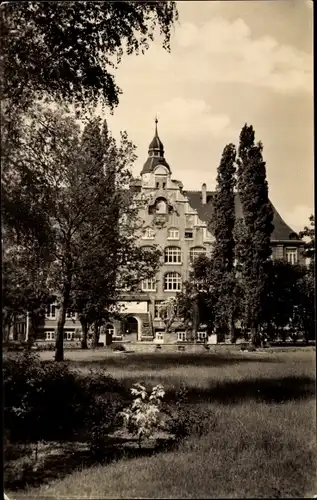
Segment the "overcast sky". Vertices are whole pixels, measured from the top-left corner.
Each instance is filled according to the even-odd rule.
[[[116,137],[120,129],[127,130],[130,138],[137,146],[138,159],[133,173],[138,176],[147,156],[147,151],[154,132],[154,117],[158,114],[159,135],[165,147],[165,156],[171,168],[173,177],[182,181],[185,189],[199,189],[204,181],[209,189],[215,188],[216,171],[224,146],[230,142],[237,144],[241,128],[246,122],[254,126],[257,140],[263,141],[270,199],[287,223],[295,230],[300,230],[308,221],[308,217],[313,211],[313,110],[312,1],[277,0],[269,1],[198,1],[178,2],[179,20],[172,37],[170,55],[162,49],[159,37],[144,56],[126,56],[116,72],[116,80],[123,92],[113,116],[107,117],[110,128]]]

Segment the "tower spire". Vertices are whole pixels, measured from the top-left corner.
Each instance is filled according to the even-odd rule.
[[[158,119],[157,115],[156,113],[155,122],[155,137],[158,137],[158,127],[157,129]]]

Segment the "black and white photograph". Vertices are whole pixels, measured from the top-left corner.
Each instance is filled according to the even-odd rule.
[[[106,499],[317,498],[316,377],[313,43],[314,0],[136,1],[8,1],[1,4],[1,209],[2,287],[3,487],[5,500],[62,499]]]

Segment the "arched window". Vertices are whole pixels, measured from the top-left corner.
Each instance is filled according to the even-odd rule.
[[[155,204],[156,209],[155,210],[157,214],[163,214],[167,213],[167,203],[165,199],[163,198],[158,198],[156,201],[156,206]]]
[[[167,234],[167,239],[170,240],[179,240],[180,234],[179,230],[176,228],[169,228]]]
[[[164,262],[168,264],[180,264],[182,261],[182,253],[180,248],[178,247],[166,247],[164,253]]]
[[[170,272],[165,275],[164,280],[164,291],[180,291],[182,286],[182,279],[180,274],[176,272]]]
[[[198,256],[202,255],[206,255],[206,248],[204,247],[200,247],[196,246],[198,247],[192,247],[190,250],[190,262],[193,262]]]
[[[155,231],[150,227],[146,227],[144,230],[143,235],[143,239],[154,239],[155,237]]]

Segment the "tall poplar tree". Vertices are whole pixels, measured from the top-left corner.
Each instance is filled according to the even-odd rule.
[[[231,340],[234,340],[235,281],[234,270],[234,247],[235,245],[233,233],[235,221],[235,196],[234,189],[236,182],[235,176],[236,166],[236,149],[233,144],[229,144],[224,148],[221,160],[218,168],[216,194],[214,200],[214,212],[212,222],[212,229],[215,239],[212,261],[213,270],[212,275],[214,283],[214,290],[216,302],[215,306],[217,330],[222,328],[226,329],[229,328]]]
[[[261,142],[255,144],[255,135],[253,127],[246,124],[241,130],[238,154],[238,190],[243,212],[243,222],[245,233],[243,237],[244,247],[240,253],[241,279],[244,292],[244,322],[251,330],[252,343],[257,344],[259,340],[259,328],[262,320],[263,306],[268,280],[268,269],[271,263],[270,259],[271,251],[270,239],[274,227],[272,223],[273,219],[273,210],[268,197],[268,184],[266,178],[266,165],[262,155],[263,147]]]

